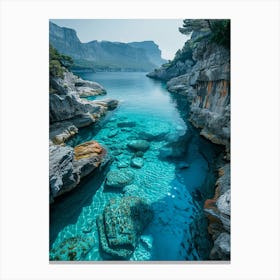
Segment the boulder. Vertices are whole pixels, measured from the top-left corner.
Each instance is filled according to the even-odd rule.
[[[109,158],[107,152],[98,142],[94,141],[88,141],[90,142],[86,142],[79,145],[74,148],[74,166],[81,178],[85,177],[86,176],[101,165],[103,165],[108,162]]]
[[[144,152],[148,150],[150,146],[149,142],[145,140],[133,140],[131,141],[126,145],[129,147],[129,148],[135,151],[140,151]]]
[[[133,157],[131,160],[131,164],[130,162],[131,167],[137,168],[141,168],[144,164],[144,162],[143,158],[139,157]]]
[[[229,233],[223,232],[217,237],[217,238],[214,242],[214,246],[211,251],[210,254],[210,259],[215,260],[229,260],[230,258],[230,237]]]
[[[149,140],[165,140],[163,139],[170,131],[170,127],[167,123],[156,121],[148,121],[146,124],[145,128],[143,128],[139,133],[139,137],[140,135],[142,139]]]
[[[133,253],[139,241],[140,236],[145,228],[151,221],[153,217],[153,213],[150,205],[144,200],[139,197],[131,196],[127,196],[127,197],[111,199],[105,208],[102,215],[97,218],[97,226],[98,226],[101,248],[105,258],[119,260],[117,259],[125,260],[129,259]]]
[[[109,171],[106,177],[106,182],[105,187],[110,188],[115,188],[119,189],[124,187],[132,182],[134,178],[134,174],[131,170],[127,169],[123,170],[113,170]]]

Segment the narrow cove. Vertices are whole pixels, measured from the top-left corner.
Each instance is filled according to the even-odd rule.
[[[133,170],[134,178],[132,184],[136,187],[130,191],[147,200],[154,211],[154,216],[151,222],[142,235],[135,251],[130,260],[142,261],[149,260],[206,260],[213,244],[207,230],[207,221],[203,212],[203,204],[206,199],[213,197],[216,178],[216,164],[221,154],[221,149],[200,136],[198,131],[188,121],[188,105],[185,97],[168,93],[164,83],[147,78],[145,73],[113,72],[102,72],[98,73],[78,72],[79,76],[86,80],[96,81],[106,88],[108,98],[118,99],[120,103],[118,108],[110,113],[96,125],[81,129],[77,135],[68,141],[68,145],[74,146],[87,141],[96,140],[109,151],[112,160],[102,174],[93,174],[84,179],[79,187],[52,204],[50,208],[50,252],[61,253],[61,259],[65,259],[63,247],[66,241],[75,244],[75,239],[79,240],[81,254],[79,260],[93,261],[106,259],[100,252],[99,238],[96,220],[110,199],[123,196],[122,192],[104,190],[104,179],[109,170]],[[131,166],[135,153],[127,146],[131,141],[145,139],[149,142],[149,149],[137,158],[141,158],[136,166]]]

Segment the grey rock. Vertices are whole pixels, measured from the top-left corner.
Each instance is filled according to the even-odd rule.
[[[224,232],[220,234],[214,242],[214,246],[211,251],[210,254],[210,259],[215,260],[229,260],[230,258],[230,236],[228,233]]]
[[[127,197],[111,199],[105,208],[102,215],[97,218],[97,222],[101,247],[104,257],[108,259],[119,259],[126,260],[130,258],[137,246],[141,235],[146,226],[150,223],[153,217],[153,213],[150,205],[144,200],[138,197],[132,196],[125,196]]]
[[[54,198],[70,190],[76,186],[79,181],[79,176],[74,170],[73,162],[74,158],[74,153],[73,148],[65,146],[49,145],[49,177],[50,191],[52,198]]]
[[[99,84],[95,82],[90,81],[86,81],[82,79],[79,78],[75,83],[75,86],[78,93],[80,97],[84,97],[100,95],[106,94],[106,90]]]
[[[49,176],[50,198],[50,202],[53,202],[55,198],[65,193],[70,191],[75,188],[79,185],[81,179],[91,173],[99,167],[101,168],[107,164],[110,160],[110,157],[105,149],[98,144],[100,148],[99,152],[93,152],[93,149],[89,146],[98,142],[92,141],[88,142],[77,146],[73,148],[69,146],[64,146],[54,145],[52,141],[50,141],[49,148]],[[77,147],[82,147],[80,146],[84,147],[82,152],[80,148],[80,155],[81,156],[77,157]]]
[[[68,121],[64,121],[60,122],[57,122],[53,124],[50,125],[49,132],[49,137],[52,141],[55,144],[59,144],[57,145],[64,143],[73,136],[78,133],[78,128],[70,122]]]
[[[220,194],[223,194],[227,192],[230,188],[230,164],[226,164],[220,169],[223,174],[223,175],[219,177],[217,181],[217,185],[219,186],[220,190]]]
[[[216,203],[218,210],[222,213],[228,215],[230,215],[231,201],[231,193],[229,189],[228,191],[221,195],[218,199]]]
[[[149,142],[145,140],[133,140],[131,141],[126,145],[129,147],[129,148],[135,151],[141,151],[143,152],[148,150],[150,146]]]
[[[133,181],[134,177],[134,173],[130,170],[126,169],[124,170],[113,170],[109,171],[106,177],[106,182],[105,187],[114,188],[120,189],[129,184]]]
[[[87,113],[86,114],[78,115],[68,121],[71,121],[75,127],[80,128],[88,126],[94,123],[95,123],[95,119],[91,114]]]

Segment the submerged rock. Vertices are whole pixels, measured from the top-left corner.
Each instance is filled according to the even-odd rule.
[[[136,122],[127,120],[125,121],[120,122],[116,125],[119,127],[123,127],[121,128],[126,127],[135,127],[136,126]]]
[[[97,218],[97,222],[101,247],[104,254],[105,252],[107,258],[112,259],[120,259],[125,260],[130,258],[134,251],[139,241],[140,236],[145,228],[151,221],[153,217],[153,213],[150,205],[144,200],[139,197],[131,196],[121,198],[111,199],[105,208],[102,215]]]
[[[115,137],[118,133],[119,132],[118,129],[114,129],[110,131],[107,136],[110,138],[111,138]]]
[[[144,161],[143,158],[139,157],[135,157],[131,159],[131,163],[130,163],[132,167],[139,168],[140,168],[144,165]]]
[[[81,236],[76,236],[78,237],[71,237],[64,240],[58,245],[58,247],[53,248],[50,252],[50,260],[53,261],[75,261],[83,260],[87,254],[94,244],[94,239],[89,237],[85,238]]]
[[[170,127],[167,123],[155,121],[148,121],[146,124],[144,129],[142,129],[139,133],[139,137],[140,135],[142,139],[149,140],[163,140],[163,137],[169,133],[170,131]]]
[[[127,170],[113,170],[109,171],[106,178],[106,182],[105,187],[114,188],[122,188],[132,182],[134,178],[134,174],[131,170],[125,169]]]
[[[143,152],[148,150],[150,146],[149,142],[145,140],[133,140],[131,141],[126,145],[133,150],[138,151],[143,151]]]

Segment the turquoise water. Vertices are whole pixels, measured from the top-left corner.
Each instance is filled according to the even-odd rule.
[[[94,139],[106,147],[112,156],[113,161],[102,174],[90,176],[82,182],[82,186],[60,199],[51,206],[50,213],[50,248],[52,253],[59,254],[61,260],[67,260],[67,251],[70,245],[78,248],[79,253],[74,257],[79,260],[103,260],[99,247],[99,240],[96,222],[96,217],[101,214],[106,204],[111,198],[122,196],[122,192],[112,192],[104,191],[104,179],[108,170],[129,169],[136,175],[133,184],[139,187],[138,195],[144,198],[151,204],[155,214],[153,220],[141,236],[138,246],[130,259],[139,261],[150,260],[202,260],[207,258],[212,243],[207,232],[207,223],[202,211],[203,201],[208,197],[212,196],[216,177],[213,166],[219,152],[216,147],[200,137],[198,132],[187,122],[187,113],[188,107],[184,98],[172,96],[165,88],[163,83],[147,78],[144,73],[126,73],[122,72],[110,73],[103,73],[78,73],[82,78],[99,82],[107,89],[107,95],[95,99],[114,98],[120,101],[119,107],[107,115],[98,126],[81,129],[78,134],[68,144],[74,146],[80,143]],[[143,156],[143,166],[139,168],[130,167],[130,162],[134,154],[127,146],[128,142],[135,139],[145,139],[149,141],[150,147]]]

